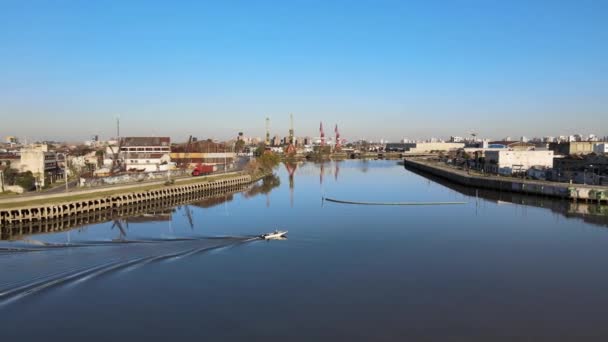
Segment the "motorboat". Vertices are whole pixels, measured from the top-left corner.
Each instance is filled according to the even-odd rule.
[[[279,239],[285,237],[285,235],[289,232],[287,231],[283,231],[275,230],[275,231],[268,233],[267,233],[260,235],[260,238],[267,240],[274,239]]]

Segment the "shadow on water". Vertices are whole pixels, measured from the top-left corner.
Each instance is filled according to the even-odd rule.
[[[582,219],[584,222],[600,226],[608,227],[608,206],[606,205],[585,203],[532,195],[523,194],[511,192],[504,192],[486,189],[469,187],[454,183],[442,178],[405,166],[408,171],[423,177],[448,188],[470,197],[478,197],[491,202],[499,203],[504,202],[547,209],[559,214],[567,218],[575,218]]]

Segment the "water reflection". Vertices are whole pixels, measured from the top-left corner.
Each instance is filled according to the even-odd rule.
[[[112,233],[114,241],[122,241],[128,236],[129,224],[164,222],[173,223],[173,214],[178,210],[183,211],[192,230],[194,226],[194,220],[191,207],[206,208],[211,208],[234,200],[234,194],[242,192],[244,197],[249,198],[262,194],[267,194],[280,185],[280,179],[275,175],[271,175],[254,184],[244,186],[240,185],[222,191],[216,190],[190,194],[178,197],[146,202],[138,203],[109,210],[96,211],[58,218],[27,222],[11,223],[0,228],[0,240],[14,241],[19,240],[25,240],[27,236],[38,234],[44,234],[68,231],[75,228],[83,232],[91,225],[107,222],[111,222],[110,231],[118,231],[117,235]]]
[[[297,162],[293,161],[285,161],[284,164],[286,170],[288,174],[289,179],[290,199],[290,207],[292,207],[293,209],[294,201],[294,176],[298,166]]]
[[[270,200],[269,193],[274,189],[280,186],[281,182],[279,177],[273,174],[265,177],[259,182],[253,185],[247,190],[243,194],[244,198],[249,198],[257,196],[262,194],[266,195],[266,206],[270,208]]]
[[[116,217],[112,220],[112,224],[110,228],[111,232],[115,229],[117,230],[118,236],[112,239],[113,242],[126,242],[129,228],[129,224],[142,224],[154,222],[171,222],[175,209],[171,208],[157,211],[153,211],[122,217]]]
[[[113,217],[107,223],[89,226],[74,244],[105,239],[94,248],[47,248],[46,252],[12,254],[0,259],[4,284],[26,281],[74,269],[86,271],[76,278],[54,277],[37,284],[28,283],[27,291],[41,289],[31,297],[1,308],[4,335],[10,340],[59,339],[67,340],[86,335],[111,340],[126,336],[146,336],[158,326],[150,340],[178,339],[295,341],[376,340],[449,340],[484,341],[524,339],[547,340],[575,340],[581,336],[597,336],[597,340],[606,340],[602,312],[608,303],[606,265],[608,258],[608,229],[595,229],[572,214],[585,205],[544,198],[466,188],[436,179],[424,178],[386,161],[299,163],[291,175],[284,164],[276,170],[281,179],[268,177],[238,194],[221,194],[207,198],[196,197],[164,208],[126,215],[122,222],[128,240],[146,240],[135,243],[113,243],[109,240],[122,234],[117,225],[112,231]],[[460,200],[465,197],[468,205],[456,207],[358,207],[333,205],[319,206],[319,177],[330,195],[340,198],[376,201],[415,201]],[[289,240],[277,243],[251,239],[274,229],[290,230]],[[586,221],[607,215],[596,215],[589,206],[585,208]],[[234,215],[221,215],[230,200],[236,209]],[[567,212],[557,216],[536,206]],[[37,329],[23,329],[23,322],[35,322]],[[50,234],[36,239],[64,238],[63,234]],[[371,329],[369,323],[381,322],[382,329]],[[273,199],[273,208],[264,208],[267,199]],[[71,319],[42,319],[38,317],[67,317]],[[290,209],[290,192],[296,200]],[[280,322],[281,326],[269,326],[267,322]]]

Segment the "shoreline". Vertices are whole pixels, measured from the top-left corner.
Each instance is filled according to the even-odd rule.
[[[230,176],[224,175],[220,177],[204,177],[193,179],[185,179],[172,185],[166,185],[162,182],[158,184],[134,185],[116,187],[111,189],[100,189],[75,193],[59,194],[30,198],[24,198],[20,201],[8,201],[8,206],[1,202],[0,217],[0,228],[12,223],[33,222],[80,214],[105,210],[116,210],[125,206],[192,194],[208,192],[217,192],[225,189],[229,191],[232,187],[253,184],[268,174],[261,173],[252,176],[243,172],[236,172]]]
[[[608,203],[608,187],[577,184],[561,183],[536,180],[526,180],[509,177],[489,176],[482,176],[470,174],[465,171],[444,166],[437,162],[420,159],[406,159],[404,161],[404,166],[445,179],[458,184],[473,188],[479,188],[519,193],[531,195],[544,196],[566,199],[572,201],[579,201],[603,203]]]

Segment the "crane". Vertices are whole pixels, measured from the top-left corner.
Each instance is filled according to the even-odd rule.
[[[325,135],[324,133],[322,121],[320,123],[320,132],[321,146],[325,146]]]
[[[335,134],[336,138],[335,145],[335,151],[339,152],[341,149],[340,134],[338,129],[338,125],[336,123],[335,128]]]
[[[285,150],[286,155],[287,154],[292,154],[292,155],[296,153],[295,140],[294,130],[293,119],[293,114],[290,114],[290,121],[289,140],[288,145]]]
[[[269,146],[270,144],[270,118],[268,117],[266,117],[265,123],[266,135],[265,142],[266,146]]]

